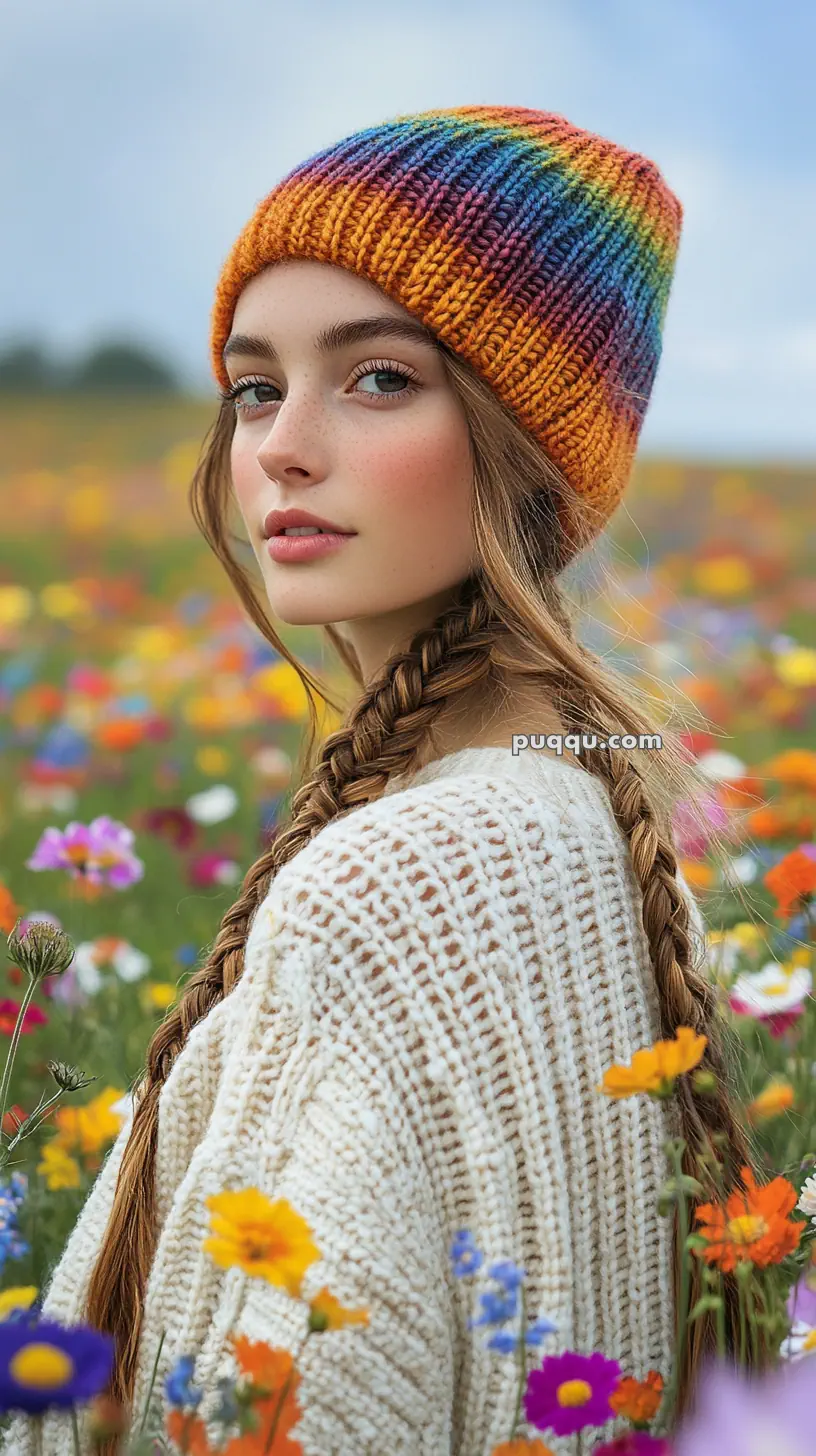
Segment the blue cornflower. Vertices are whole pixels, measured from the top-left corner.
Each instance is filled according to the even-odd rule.
[[[454,1265],[453,1272],[456,1277],[462,1277],[478,1271],[483,1262],[483,1255],[474,1242],[472,1232],[463,1229],[456,1233],[450,1247],[450,1255]]]
[[[0,1271],[1,1273],[7,1260],[20,1258],[30,1252],[30,1246],[20,1235],[19,1230],[11,1224],[0,1226]]]
[[[227,1426],[238,1421],[240,1413],[240,1409],[236,1396],[236,1381],[226,1376],[221,1376],[217,1382],[217,1387],[220,1397],[218,1407],[213,1411],[212,1420],[217,1424]]]
[[[498,1331],[485,1342],[485,1348],[504,1354],[512,1354],[518,1350],[520,1343],[520,1332]],[[558,1328],[554,1322],[542,1317],[528,1327],[525,1337],[525,1345],[532,1347],[536,1347],[540,1345],[547,1334],[556,1333]]]
[[[488,1269],[488,1275],[499,1282],[508,1293],[520,1286],[526,1276],[526,1271],[518,1266],[511,1260],[504,1260],[493,1263]]]
[[[203,1396],[203,1390],[190,1385],[194,1364],[194,1356],[184,1355],[179,1358],[174,1368],[165,1379],[165,1393],[170,1404],[177,1407],[197,1407]]]
[[[484,1292],[479,1296],[482,1313],[477,1319],[472,1318],[467,1322],[470,1328],[483,1324],[496,1325],[504,1323],[515,1316],[518,1306],[518,1291],[516,1287],[511,1290],[493,1291]]]

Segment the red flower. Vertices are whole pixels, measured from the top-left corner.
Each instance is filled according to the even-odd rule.
[[[11,999],[2,999],[0,1003],[0,1032],[9,1036],[13,1035],[21,1004]],[[47,1024],[48,1018],[39,1007],[30,1004],[25,1013],[21,1028],[21,1033],[31,1033],[37,1026]]]

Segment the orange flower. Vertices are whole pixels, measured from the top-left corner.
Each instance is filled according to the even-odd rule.
[[[317,1332],[340,1328],[352,1324],[368,1324],[370,1316],[366,1308],[352,1309],[343,1307],[324,1285],[310,1301],[309,1328]]]
[[[747,1260],[760,1267],[778,1263],[798,1246],[806,1221],[790,1221],[787,1216],[797,1204],[798,1194],[789,1181],[781,1176],[762,1186],[756,1184],[752,1170],[745,1165],[740,1172],[745,1191],[736,1191],[729,1195],[724,1208],[715,1202],[699,1205],[695,1212],[695,1219],[701,1226],[698,1231],[707,1241],[708,1247],[697,1252],[709,1263],[717,1265],[724,1272],[732,1272],[738,1262]]]
[[[202,1419],[178,1409],[173,1409],[166,1415],[166,1430],[169,1437],[179,1449],[188,1452],[190,1456],[210,1456],[210,1448],[207,1437],[205,1424]]]
[[[6,935],[10,934],[18,920],[23,914],[22,906],[18,905],[11,892],[4,884],[0,883],[0,928]]]
[[[799,903],[802,897],[813,894],[816,890],[816,859],[805,853],[800,847],[785,855],[764,877],[764,882],[776,897],[778,904],[778,913],[784,917],[792,915],[799,907]]]
[[[639,1050],[633,1056],[631,1066],[615,1064],[604,1073],[603,1082],[596,1089],[615,1098],[623,1098],[642,1092],[661,1097],[669,1095],[673,1090],[676,1077],[690,1070],[698,1064],[705,1050],[708,1038],[697,1034],[692,1028],[680,1026],[673,1040],[657,1041],[652,1047]]]
[[[715,876],[712,867],[700,861],[695,861],[682,857],[679,861],[679,866],[690,888],[695,889],[708,889],[713,885]]]
[[[786,822],[778,807],[770,805],[753,811],[748,814],[745,823],[747,831],[753,836],[760,839],[774,839],[785,833],[786,827]]]
[[[252,1405],[258,1417],[258,1425],[254,1430],[232,1438],[224,1448],[222,1456],[302,1456],[302,1446],[288,1434],[303,1415],[296,1396],[301,1377],[290,1352],[272,1348],[264,1342],[252,1342],[246,1336],[230,1335],[237,1362],[242,1372],[254,1385],[265,1388],[269,1393],[268,1398],[257,1398]],[[288,1381],[288,1387],[284,1396],[283,1390]],[[273,1425],[275,1435],[270,1441]]]
[[[529,1440],[519,1437],[500,1444],[494,1448],[490,1456],[555,1456],[550,1447],[545,1446],[543,1442],[536,1438]]]
[[[816,753],[810,750],[793,748],[785,751],[770,759],[763,767],[765,774],[787,784],[816,791]]]
[[[644,1381],[639,1383],[634,1377],[623,1377],[609,1399],[609,1404],[616,1413],[636,1424],[644,1424],[652,1420],[656,1414],[661,1402],[664,1383],[663,1378],[657,1370],[649,1370]]]
[[[747,1114],[752,1123],[770,1120],[790,1108],[795,1100],[795,1092],[790,1082],[783,1078],[771,1078],[765,1087],[747,1107]]]

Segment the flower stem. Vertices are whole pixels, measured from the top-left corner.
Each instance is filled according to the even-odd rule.
[[[306,1343],[313,1331],[308,1328],[306,1334],[297,1355],[293,1360],[292,1366],[282,1388],[268,1436],[264,1448],[264,1456],[271,1451],[282,1409],[296,1369],[296,1361],[301,1355]]]
[[[740,1339],[740,1366],[744,1368],[746,1364],[747,1345],[746,1338],[746,1326],[745,1293],[744,1286],[741,1279],[738,1280]]]
[[[31,979],[25,993],[21,1004],[8,1053],[0,1087],[0,1130],[4,1119],[12,1069],[21,1033],[24,1017],[36,989],[36,982]]]
[[[677,1247],[680,1259],[680,1280],[676,1311],[675,1356],[671,1382],[661,1407],[661,1420],[667,1423],[673,1417],[678,1395],[688,1312],[689,1294],[689,1266],[690,1252],[686,1246],[689,1230],[689,1220],[686,1196],[682,1186],[682,1159],[683,1143],[673,1141],[665,1145],[673,1166],[674,1177],[677,1181],[676,1207],[677,1227]]]
[[[725,1360],[727,1355],[726,1346],[725,1311],[725,1293],[722,1273],[720,1273],[718,1290],[719,1302],[716,1312],[717,1334],[717,1348],[720,1359]]]
[[[75,1456],[82,1456],[76,1409],[73,1404],[71,1407],[71,1419],[72,1425],[73,1441]]]
[[[520,1287],[521,1309],[521,1330],[519,1348],[519,1377],[514,1414],[509,1439],[511,1443],[515,1438],[520,1416],[522,1396],[526,1383],[526,1292],[523,1282]]]
[[[155,1384],[160,1356],[167,1331],[163,1329],[156,1354],[152,1371],[150,1383],[146,1397],[138,1434],[139,1436],[143,1433],[147,1417],[150,1402]]]
[[[750,1283],[746,1283],[746,1301],[747,1321],[749,1328],[753,1362],[755,1369],[759,1368],[758,1330],[756,1321],[753,1294]]]

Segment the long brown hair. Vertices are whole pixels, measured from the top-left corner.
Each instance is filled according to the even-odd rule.
[[[750,1136],[736,1112],[726,1026],[719,1014],[715,987],[703,968],[685,896],[679,887],[670,818],[679,796],[696,808],[705,783],[666,721],[658,724],[656,699],[576,640],[575,611],[557,580],[578,543],[592,535],[590,507],[576,498],[548,457],[469,365],[439,341],[447,376],[469,424],[473,478],[472,521],[476,568],[458,590],[450,607],[387,662],[373,682],[365,683],[355,653],[332,625],[322,629],[356,688],[339,728],[320,743],[318,698],[340,714],[344,710],[280,640],[270,624],[260,573],[243,567],[230,547],[237,518],[229,468],[235,408],[225,401],[207,435],[190,487],[190,508],[201,533],[222,563],[250,620],[299,675],[307,695],[309,727],[294,778],[300,785],[271,843],[247,871],[236,901],[226,912],[209,953],[151,1039],[106,1233],[91,1279],[85,1315],[91,1324],[114,1335],[118,1353],[109,1393],[127,1405],[132,1401],[145,1291],[156,1243],[155,1166],[159,1094],[192,1029],[239,981],[252,920],[277,872],[331,820],[380,797],[392,776],[411,770],[426,756],[435,722],[475,685],[503,693],[512,681],[550,701],[571,733],[663,734],[661,752],[582,748],[580,763],[603,781],[617,822],[627,839],[643,898],[642,913],[661,1011],[661,1034],[671,1038],[679,1025],[692,1026],[709,1038],[702,1066],[712,1071],[716,1089],[707,1096],[695,1093],[688,1077],[680,1079],[677,1095],[683,1136],[688,1144],[685,1167],[710,1189],[711,1137],[718,1148],[726,1187],[733,1188],[741,1165],[754,1166]],[[680,1361],[679,1410],[686,1408],[702,1355],[715,1344],[715,1321],[709,1313],[692,1324]],[[725,1276],[727,1335],[732,1350],[738,1336],[738,1304],[734,1276]],[[690,1304],[705,1291],[696,1259],[690,1287]],[[682,1252],[676,1239],[675,1298]],[[726,852],[715,838],[713,854]]]

